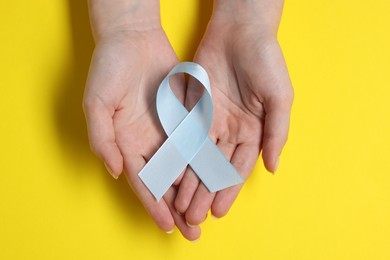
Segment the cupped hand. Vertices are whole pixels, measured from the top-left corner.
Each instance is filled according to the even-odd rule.
[[[194,61],[203,66],[209,74],[215,111],[213,124],[210,132],[210,136],[237,170],[246,180],[252,171],[261,151],[265,167],[269,172],[275,172],[279,162],[279,158],[288,135],[290,114],[293,98],[293,91],[284,59],[274,32],[266,32],[258,25],[249,23],[235,24],[224,23],[211,21],[195,57]],[[201,224],[205,219],[209,210],[216,217],[222,217],[227,213],[243,185],[237,185],[215,193],[210,193],[189,168],[183,177],[175,203],[177,211],[185,214],[186,220],[189,226]],[[191,81],[187,89],[186,106],[192,107],[200,95],[196,81]]]
[[[166,136],[157,117],[155,105],[155,97],[159,84],[173,66],[177,64],[178,60],[164,32],[160,27],[144,31],[120,31],[101,38],[97,42],[96,48],[94,52],[84,97],[84,109],[88,125],[89,138],[92,149],[104,162],[109,172],[117,179],[124,169],[128,182],[143,204],[147,211],[161,229],[167,232],[171,231],[175,224],[187,239],[194,240],[200,236],[200,227],[188,227],[183,216],[179,215],[174,208],[173,204],[178,190],[172,186],[163,199],[157,202],[138,176],[139,172],[164,141]],[[174,91],[180,100],[184,100],[186,88],[184,82],[177,79]]]

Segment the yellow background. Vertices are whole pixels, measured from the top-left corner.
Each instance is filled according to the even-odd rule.
[[[89,150],[81,103],[83,90],[93,46],[85,1],[47,0],[25,1],[2,1],[0,9],[0,216],[0,259],[362,259],[390,259],[390,125],[389,121],[390,109],[390,4],[388,0],[364,1],[332,0],[324,1],[286,1],[279,37],[287,62],[296,93],[290,136],[276,176],[266,173],[260,162],[227,217],[216,221],[209,219],[202,225],[203,233],[199,243],[186,242],[178,232],[168,235],[158,230],[128,187],[124,178],[114,181]],[[209,0],[162,0],[163,24],[174,47],[181,60],[190,60],[201,37],[212,8]]]

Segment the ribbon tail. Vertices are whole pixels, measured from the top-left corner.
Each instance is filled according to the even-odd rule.
[[[212,141],[208,136],[199,151],[191,161],[190,166],[208,189],[211,192],[215,192],[244,182],[244,180],[236,170],[230,162]]]
[[[181,155],[173,143],[166,141],[148,162],[138,175],[156,199],[159,201],[182,172],[186,168],[188,164],[186,160]]]

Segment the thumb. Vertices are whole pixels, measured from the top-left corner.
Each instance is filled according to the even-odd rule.
[[[264,126],[263,144],[262,151],[262,155],[265,167],[270,172],[275,173],[277,169],[279,163],[280,155],[288,137],[290,118],[291,107],[293,98],[291,94],[291,97],[285,97],[271,98],[265,102],[265,108],[266,114]]]
[[[95,98],[91,100],[89,99],[84,99],[83,107],[87,122],[89,139],[91,148],[95,154],[99,156],[103,160],[106,167],[110,174],[117,180],[123,169],[123,158],[115,141],[115,134],[112,117],[115,110],[109,111],[106,106],[99,98]]]

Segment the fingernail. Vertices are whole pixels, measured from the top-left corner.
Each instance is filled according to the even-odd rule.
[[[168,234],[172,234],[174,231],[174,229],[172,229],[168,231],[165,232]]]
[[[196,225],[192,225],[187,222],[186,221],[187,226],[191,227],[192,228],[196,227]]]
[[[210,214],[210,215],[213,220],[217,220],[220,219],[212,214]]]
[[[104,164],[107,170],[111,175],[114,179],[118,179],[119,176],[114,175],[113,171],[111,169],[106,163],[105,161]]]
[[[275,167],[273,173],[274,174],[275,174],[278,168],[280,161],[280,156],[279,156],[276,161],[275,163]]]
[[[191,243],[195,243],[199,242],[200,238],[199,238],[195,240],[190,240]]]

